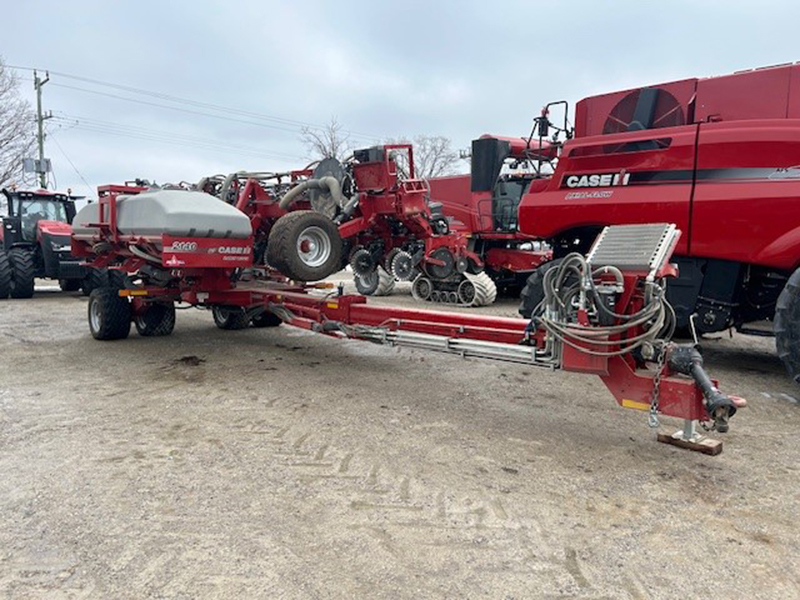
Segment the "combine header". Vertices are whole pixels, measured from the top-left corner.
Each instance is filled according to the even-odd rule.
[[[180,302],[212,310],[217,327],[225,329],[272,326],[284,323],[326,335],[532,365],[599,376],[621,406],[648,412],[651,426],[657,426],[659,414],[684,419],[683,431],[659,439],[709,453],[718,453],[722,445],[702,437],[696,429],[698,423],[713,431],[727,432],[730,418],[745,401],[722,394],[703,369],[701,356],[694,347],[670,343],[675,317],[664,297],[664,279],[676,274],[668,261],[681,233],[671,224],[606,228],[586,257],[572,253],[546,281],[546,298],[528,320],[370,306],[364,296],[346,295],[325,285],[295,283],[286,278],[311,279],[339,261],[343,245],[338,233],[363,199],[354,193],[341,209],[341,225],[317,211],[292,211],[273,222],[268,213],[288,208],[293,196],[283,196],[284,206],[257,201],[265,187],[251,185],[250,203],[257,208],[248,218],[242,211],[202,192],[167,190],[143,192],[128,188],[105,188],[98,203],[79,212],[72,238],[73,252],[95,265],[127,273],[124,289],[101,288],[91,294],[88,311],[90,332],[99,341],[126,338],[132,321],[142,336],[170,335],[175,325],[175,304]],[[267,253],[284,274],[253,265],[254,234],[264,230],[269,228]],[[311,176],[304,189],[327,190],[335,202],[339,195],[334,182]],[[240,208],[246,208],[246,182],[237,196]],[[390,182],[372,181],[376,191],[392,187]],[[362,164],[386,164],[385,156]],[[363,190],[368,183],[360,179],[354,183]],[[360,226],[355,224],[350,239],[357,236]],[[408,185],[409,193],[416,193],[416,183]],[[357,219],[368,219],[370,213],[364,211]]]

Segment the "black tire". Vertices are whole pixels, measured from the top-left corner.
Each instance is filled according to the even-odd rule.
[[[62,291],[67,292],[74,292],[81,288],[82,280],[76,279],[59,279],[59,285]]]
[[[247,328],[250,322],[244,310],[239,307],[215,306],[212,309],[212,313],[215,324],[218,328],[225,330],[239,330]]]
[[[526,283],[520,295],[520,305],[518,311],[521,316],[529,320],[535,308],[541,303],[545,296],[543,283],[545,274],[551,269],[556,268],[560,265],[563,259],[559,258],[548,262],[535,269],[528,278]]]
[[[267,256],[268,263],[290,279],[298,281],[316,281],[324,279],[340,269],[342,262],[342,241],[336,226],[328,217],[313,211],[295,211],[281,217],[272,228],[268,241]],[[301,250],[303,242],[309,244],[308,250]]]
[[[115,340],[127,338],[129,334],[131,322],[131,307],[127,299],[119,296],[117,291],[107,287],[94,289],[89,297],[88,310],[88,316],[90,331],[93,337],[98,340]]]
[[[174,304],[170,303],[154,303],[150,304],[146,311],[140,315],[134,316],[134,324],[140,336],[147,337],[165,336],[169,335],[173,332],[176,320],[176,312]]]
[[[81,290],[84,296],[89,296],[94,289],[108,286],[108,272],[104,269],[89,267],[86,275],[81,283]]]
[[[116,269],[109,269],[107,272],[108,282],[108,286],[113,289],[120,290],[128,288],[128,277],[126,272]]]
[[[371,273],[365,277],[354,273],[354,283],[359,294],[367,296],[385,296],[391,294],[395,286],[395,277],[379,266]]]
[[[12,283],[10,291],[11,297],[19,299],[30,298],[34,295],[35,271],[35,264],[33,252],[23,248],[12,248],[8,254],[12,272]]]
[[[789,375],[795,383],[800,383],[800,268],[792,274],[778,298],[774,320],[774,329],[777,352],[785,366]]]
[[[0,248],[0,300],[5,299],[9,296],[12,284],[12,271],[8,256],[4,249]]]
[[[253,327],[259,328],[270,327],[276,327],[282,324],[282,320],[272,312],[266,310],[253,318],[251,321]]]

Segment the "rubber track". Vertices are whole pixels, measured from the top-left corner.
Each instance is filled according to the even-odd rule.
[[[424,301],[436,304],[454,305],[464,307],[478,307],[490,305],[495,302],[497,295],[497,288],[495,282],[484,271],[476,275],[465,273],[464,275],[466,279],[472,282],[475,287],[475,297],[471,303],[467,304],[457,302],[453,303],[429,298]],[[435,289],[437,282],[436,280],[431,280]],[[415,299],[422,300],[420,297],[415,296]]]

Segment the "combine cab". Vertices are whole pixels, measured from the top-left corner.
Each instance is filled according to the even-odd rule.
[[[82,266],[80,260],[72,256],[70,244],[71,224],[75,214],[75,197],[43,190],[33,191],[15,191],[3,190],[5,210],[0,231],[0,300],[10,296],[14,298],[29,298],[33,295],[35,278],[57,279],[62,290],[75,291],[83,286],[88,293],[94,273]]]

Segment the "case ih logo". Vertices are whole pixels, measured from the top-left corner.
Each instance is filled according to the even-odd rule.
[[[217,254],[232,255],[249,255],[252,249],[248,246],[222,246],[217,248],[209,248],[209,253],[212,254],[219,253]]]
[[[168,251],[177,252],[194,252],[198,249],[198,245],[196,242],[174,241],[173,240],[171,248],[168,249]]]
[[[585,188],[608,187],[623,185],[628,185],[630,177],[630,173],[623,171],[611,173],[579,174],[568,175],[563,179],[562,187],[573,188]]]

